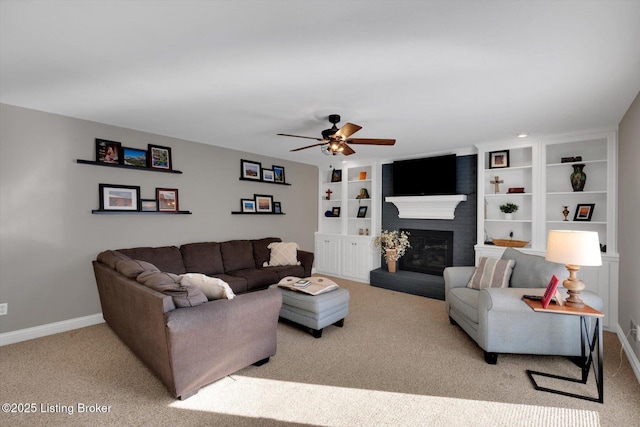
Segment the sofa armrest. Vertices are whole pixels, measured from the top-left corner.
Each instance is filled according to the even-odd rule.
[[[297,250],[297,257],[303,267],[305,272],[304,275],[306,277],[311,276],[311,273],[314,260],[314,253],[301,250]]]

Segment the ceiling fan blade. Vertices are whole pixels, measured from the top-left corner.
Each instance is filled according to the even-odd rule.
[[[301,138],[310,139],[320,141],[324,141],[324,140],[320,138],[304,136],[295,135],[289,134],[280,133],[276,134],[279,136],[283,136]]]
[[[348,138],[350,136],[361,129],[363,128],[361,126],[350,123],[347,123],[339,129],[334,135],[336,137]]]
[[[354,144],[379,145],[394,145],[396,141],[395,139],[373,139],[361,138],[357,138],[355,139],[348,139],[347,142]]]
[[[350,155],[355,153],[355,151],[345,143],[343,143],[342,146],[343,149],[342,149],[341,153],[346,156]]]
[[[298,151],[314,147],[319,146],[321,146],[327,144],[323,142],[321,143],[314,144],[307,146],[298,148],[290,150],[292,152]]]

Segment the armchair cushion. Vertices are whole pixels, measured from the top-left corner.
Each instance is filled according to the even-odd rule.
[[[548,261],[542,256],[526,254],[511,248],[507,248],[504,252],[501,259],[508,259],[516,261],[517,267],[513,271],[510,282],[510,287],[519,288],[546,288],[549,281],[554,274],[559,278],[567,277],[567,271],[564,265]]]
[[[483,257],[480,257],[478,266],[467,285],[468,288],[476,289],[493,288],[504,288],[508,287],[510,279],[512,275],[513,268],[516,262],[511,259],[499,259]]]

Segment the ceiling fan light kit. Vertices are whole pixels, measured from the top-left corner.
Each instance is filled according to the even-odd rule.
[[[395,145],[395,139],[375,139],[367,138],[350,139],[348,138],[363,127],[351,123],[347,123],[339,129],[336,125],[341,119],[340,115],[336,114],[332,114],[328,116],[328,121],[334,125],[330,128],[322,131],[322,138],[304,136],[280,133],[276,135],[281,136],[293,137],[317,140],[319,143],[290,150],[291,151],[298,151],[318,146],[320,147],[322,153],[335,155],[340,153],[346,156],[356,153],[347,143],[351,144],[372,145]]]

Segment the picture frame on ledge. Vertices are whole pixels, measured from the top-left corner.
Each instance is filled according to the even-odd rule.
[[[331,175],[331,182],[341,182],[342,180],[342,170],[340,169],[333,169]]]
[[[274,171],[270,169],[262,169],[262,180],[266,182],[275,182],[275,178]]]
[[[109,184],[99,184],[99,211],[140,211],[140,186],[133,186]]]
[[[244,179],[260,181],[262,179],[261,170],[262,170],[260,162],[251,161],[249,160],[241,159],[241,179]]]
[[[124,165],[148,168],[147,155],[148,151],[144,150],[127,147],[122,147],[122,156]]]
[[[173,170],[172,169],[171,148],[152,144],[148,144],[148,159],[149,167],[153,169]]]
[[[256,211],[255,204],[255,200],[251,199],[241,199],[241,212],[246,213],[255,213]]]
[[[286,182],[285,177],[285,167],[281,166],[272,165],[272,167],[274,175],[274,182],[283,184]]]
[[[274,202],[273,205],[273,212],[277,214],[281,214],[282,213],[281,206],[281,202]]]
[[[96,158],[96,162],[100,163],[113,164],[121,164],[121,160],[122,146],[120,142],[101,139],[95,138]]]
[[[164,188],[156,188],[156,198],[157,200],[158,212],[178,212],[179,208],[178,189]]]
[[[577,204],[574,216],[574,221],[591,221],[594,209],[595,209],[595,204]]]
[[[153,199],[141,199],[141,212],[157,212],[158,210],[158,205],[157,200]]]
[[[262,195],[254,194],[255,206],[257,213],[273,213],[273,196],[269,195]]]
[[[369,207],[365,206],[361,206],[358,208],[357,217],[358,218],[364,218],[366,217],[367,209]]]
[[[509,150],[501,150],[497,151],[489,152],[489,169],[505,168],[509,167]]]
[[[340,217],[341,208],[339,207],[332,207],[332,212],[331,210],[332,217]]]

